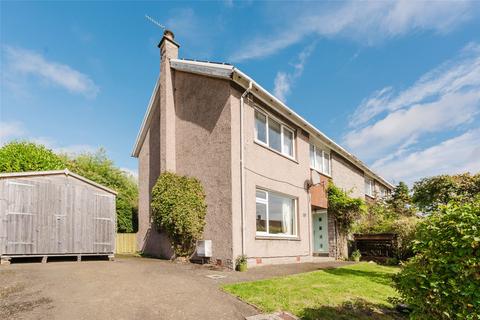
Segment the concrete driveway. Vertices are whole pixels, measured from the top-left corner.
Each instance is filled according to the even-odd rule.
[[[113,262],[103,261],[63,262],[16,264],[0,267],[0,319],[170,319],[241,319],[259,313],[254,308],[223,292],[219,288],[221,283],[253,280],[294,273],[309,271],[327,267],[336,267],[339,263],[315,264],[302,264],[255,268],[246,273],[241,273],[225,270],[213,270],[207,267],[189,264],[179,264],[155,259],[122,257]],[[213,279],[207,276],[217,275],[223,278]]]

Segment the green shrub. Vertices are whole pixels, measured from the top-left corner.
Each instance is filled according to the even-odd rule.
[[[346,232],[350,231],[354,222],[365,210],[365,204],[363,199],[357,198],[353,198],[348,195],[348,192],[344,191],[336,186],[331,182],[327,190],[328,202],[328,213],[333,215],[339,227],[342,232]]]
[[[396,258],[389,258],[385,259],[385,265],[394,266],[398,265],[399,263],[398,259]]]
[[[351,255],[351,259],[357,261],[359,261],[360,260],[362,256],[359,250],[358,249],[354,251]]]
[[[413,256],[412,245],[414,238],[416,226],[421,219],[412,213],[412,209],[408,205],[408,191],[396,191],[397,196],[384,199],[380,199],[367,204],[367,209],[359,218],[355,223],[353,229],[355,233],[367,234],[384,233],[393,233],[397,235],[397,258],[404,260]],[[404,189],[401,183],[396,189],[400,190]]]
[[[413,309],[412,318],[417,319],[480,319],[480,196],[476,199],[467,204],[454,201],[443,207],[419,224],[413,249],[416,255],[405,264],[400,273],[394,277],[396,287],[405,300]]]
[[[204,191],[200,181],[195,178],[177,175],[169,172],[166,172],[161,174],[152,191],[152,214],[155,225],[160,229],[164,230],[170,238],[174,252],[177,257],[186,257],[191,255],[195,248],[196,242],[202,236],[205,224],[206,208]]]
[[[24,141],[22,142],[11,142],[0,148],[0,172],[14,172],[37,171],[62,170],[67,167],[66,161],[67,160],[55,154],[52,150],[48,149],[44,146],[29,142]]]

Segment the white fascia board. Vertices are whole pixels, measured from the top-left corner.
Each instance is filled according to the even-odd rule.
[[[145,114],[138,134],[136,140],[131,156],[137,158],[139,153],[147,132],[147,130],[150,124],[153,111],[153,105],[156,96],[159,89],[160,83],[160,75],[157,79],[155,86],[150,98],[147,110]]]
[[[214,77],[227,79],[231,79],[231,77],[234,67],[230,65],[226,65],[214,63],[194,61],[185,60],[177,59],[170,59],[170,65],[173,69],[186,72]]]
[[[339,145],[294,111],[252,79],[247,75],[234,67],[234,73],[233,80],[245,88],[246,83],[252,82],[254,89],[250,91],[253,94],[259,92],[267,97],[267,99],[262,99],[257,93],[257,97],[267,104],[273,107],[289,118],[296,121],[300,127],[304,127],[306,131],[317,136],[335,151],[343,156],[365,171],[369,175],[370,175],[393,190],[394,186],[384,178],[374,172],[365,164],[355,156]],[[242,78],[247,81],[241,81]],[[279,110],[279,107],[284,110]]]

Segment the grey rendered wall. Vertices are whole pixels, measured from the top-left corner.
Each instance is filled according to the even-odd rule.
[[[357,168],[341,156],[333,152],[332,153],[332,179],[334,184],[343,189],[347,191],[351,191],[351,196],[364,199],[365,195],[364,190],[364,176],[363,172]]]
[[[230,85],[228,81],[177,71],[175,75],[176,141],[176,173],[184,175],[193,176],[200,180],[205,190],[207,206],[206,226],[204,232],[204,239],[212,240],[213,259],[220,259],[227,265],[232,265],[232,215],[231,206],[232,202],[231,141]]]

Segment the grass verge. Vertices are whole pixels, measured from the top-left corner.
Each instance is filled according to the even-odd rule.
[[[258,281],[233,284],[223,286],[224,290],[257,307],[264,312],[283,311],[288,311],[304,319],[403,319],[401,315],[392,310],[392,306],[388,301],[388,297],[397,297],[395,290],[392,286],[391,275],[398,272],[399,268],[367,263],[361,263],[333,269],[322,270],[284,277]]]

